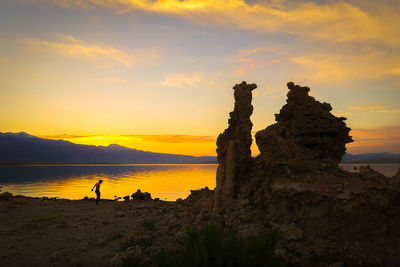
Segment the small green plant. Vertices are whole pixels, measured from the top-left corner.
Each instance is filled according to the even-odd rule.
[[[122,264],[122,267],[145,267],[146,265],[137,260],[135,257],[130,257],[126,259],[125,259]]]
[[[39,228],[36,222],[29,222],[26,226],[27,230],[35,230],[39,229]]]
[[[114,232],[116,233],[111,233],[106,236],[104,241],[101,242],[97,244],[97,247],[100,248],[105,247],[108,243],[108,242],[117,240],[122,238],[123,236],[123,234],[118,232]]]
[[[123,237],[123,234],[118,232],[113,233],[109,234],[106,238],[107,241],[112,241],[117,240]]]
[[[278,235],[277,231],[269,231],[261,233],[257,235],[245,238],[238,238],[233,234],[229,234],[225,236],[220,228],[214,224],[209,223],[199,228],[195,227],[188,229],[184,238],[175,251],[170,251],[162,250],[156,258],[158,266],[182,266],[204,267],[208,266],[223,267],[256,266],[285,266],[283,261],[274,255],[274,251],[277,243]]]
[[[135,240],[135,245],[137,245],[141,247],[148,247],[152,246],[153,242],[154,242],[153,240],[149,238],[144,238],[142,237]]]
[[[154,220],[148,219],[144,219],[140,225],[142,227],[146,230],[153,231],[155,228],[156,222]]]
[[[153,245],[154,241],[153,239],[149,238],[148,238],[141,237],[134,240],[129,240],[125,242],[120,246],[120,250],[123,251],[124,251],[129,247],[134,247],[137,245],[143,248],[149,247]]]

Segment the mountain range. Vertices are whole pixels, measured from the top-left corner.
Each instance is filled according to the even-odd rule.
[[[119,163],[142,164],[189,164],[212,163],[217,163],[216,157],[210,156],[197,157],[184,155],[157,153],[133,149],[114,144],[107,146],[84,145],[76,144],[63,140],[54,140],[41,138],[22,132],[19,133],[0,133],[0,163]]]
[[[381,153],[376,153],[354,154],[350,154],[348,153],[343,156],[342,161],[342,162],[347,163],[351,163],[349,162],[356,163],[400,163],[400,153],[393,153],[383,152]]]
[[[158,153],[151,152],[133,149],[114,144],[107,146],[84,145],[76,144],[63,140],[56,140],[40,138],[23,132],[17,133],[9,133],[0,133],[0,163],[100,163],[119,163],[142,164],[189,164],[212,163],[217,163],[217,158],[214,156],[207,156],[197,157],[185,155]],[[342,160],[343,163],[366,162],[372,163],[385,162],[400,162],[400,153],[384,153],[345,154]]]

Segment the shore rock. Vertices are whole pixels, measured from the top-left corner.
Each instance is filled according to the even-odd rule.
[[[137,192],[133,193],[131,196],[132,200],[145,200],[147,201],[152,200],[151,195],[150,193],[146,192],[141,192],[140,188],[139,190],[138,188]],[[124,196],[125,201],[126,200]]]
[[[251,148],[252,139],[251,134],[252,124],[250,117],[253,111],[252,100],[252,92],[257,86],[254,84],[249,84],[244,82],[237,84],[233,87],[235,101],[234,110],[230,113],[230,117],[228,121],[229,127],[217,138],[217,154],[219,166],[217,170],[216,185],[216,205],[222,202],[235,198],[241,186],[248,177],[252,162],[250,146]]]
[[[0,196],[0,200],[7,200],[11,199],[13,195],[12,194],[8,192],[3,192],[5,193],[1,193]]]

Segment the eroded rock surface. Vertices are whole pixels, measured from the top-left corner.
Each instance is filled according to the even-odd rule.
[[[235,101],[234,110],[230,113],[230,117],[228,122],[229,126],[223,133],[218,136],[217,143],[218,167],[216,181],[217,185],[216,188],[218,199],[217,204],[222,201],[235,198],[241,186],[247,178],[252,162],[250,146],[252,142],[251,132],[252,124],[250,117],[253,111],[252,100],[252,92],[257,86],[254,84],[249,84],[244,82],[237,84],[233,87]]]
[[[289,90],[287,97],[287,103],[282,108],[279,114],[276,114],[276,123],[256,133],[256,142],[261,154],[262,159],[268,168],[278,165],[287,166],[292,169],[303,168],[314,168],[322,164],[333,165],[337,165],[341,160],[346,151],[345,144],[353,141],[349,134],[350,129],[344,124],[345,117],[336,117],[330,112],[332,109],[331,104],[318,102],[312,97],[308,95],[310,88],[298,86],[291,82],[287,84]]]
[[[288,83],[289,92],[287,102],[276,116],[276,123],[256,133],[256,142],[261,154],[252,160],[250,156],[251,134],[251,92],[256,86],[243,83],[235,86],[235,110],[230,114],[229,127],[219,137],[217,143],[219,165],[217,175],[217,184],[212,209],[203,204],[213,218],[227,228],[237,232],[241,235],[249,235],[265,229],[279,229],[281,235],[279,254],[294,262],[307,266],[314,266],[318,264],[333,264],[339,262],[352,266],[367,264],[391,266],[396,266],[400,261],[400,193],[397,184],[399,174],[392,178],[386,177],[367,166],[360,168],[359,173],[351,173],[344,170],[338,165],[346,150],[345,145],[353,140],[349,135],[350,130],[344,122],[345,118],[339,118],[331,114],[332,107],[327,103],[321,103],[308,95],[310,88]],[[202,216],[211,216],[206,212],[202,212]]]

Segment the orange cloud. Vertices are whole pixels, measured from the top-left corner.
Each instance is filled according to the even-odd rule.
[[[253,59],[239,58],[239,62],[242,62],[246,64],[246,66],[252,67],[256,67],[257,64],[255,60]]]
[[[361,106],[350,106],[347,108],[351,109],[356,110],[373,112],[384,113],[400,113],[400,110],[396,109],[388,109],[383,106],[364,105],[363,105]]]
[[[349,106],[350,109],[361,110],[382,110],[385,108],[382,106],[376,106],[368,105],[364,105],[362,106]]]
[[[285,76],[289,76],[298,81],[304,81],[306,76],[306,82],[327,83],[341,83],[351,81],[369,79],[373,79],[390,76],[400,76],[400,54],[396,52],[397,50],[386,47],[373,45],[366,42],[355,46],[347,44],[340,45],[333,43],[326,43],[321,47],[320,43],[310,42],[308,40],[302,39],[294,43],[281,43],[267,42],[261,45],[245,48],[240,51],[240,58],[245,58],[249,57],[258,58],[258,61],[265,62],[269,65],[269,70],[280,70]],[[277,62],[283,62],[284,65],[274,66]],[[268,56],[278,57],[279,59],[272,59]],[[285,70],[281,68],[285,65]]]
[[[301,56],[294,56],[288,55],[291,60],[302,67],[301,71],[299,72],[298,76],[307,77],[311,80],[318,82],[325,83],[340,82],[349,80],[369,78],[376,78],[391,75],[400,75],[396,70],[398,67],[400,60],[400,55],[391,53],[387,51],[383,50],[381,51],[371,51],[368,53],[358,51],[354,51],[350,53],[343,53],[343,51],[328,51],[308,54]]]
[[[353,129],[350,134],[353,136],[354,142],[347,145],[349,153],[356,153],[379,152],[385,152],[400,153],[400,127],[381,127],[383,128],[363,129]]]
[[[86,135],[79,135],[65,134],[62,134],[58,135],[37,135],[37,137],[47,139],[59,140],[60,139],[69,139],[82,138],[89,137]]]
[[[116,138],[117,139],[129,139],[138,138],[144,140],[160,142],[175,143],[194,143],[215,142],[217,137],[209,136],[205,136],[183,135],[102,135],[80,135],[62,134],[60,135],[37,135],[41,138],[52,139],[68,139],[89,138],[93,138],[112,139]]]
[[[142,140],[159,142],[174,143],[201,143],[216,142],[216,138],[211,136],[203,136],[183,135],[136,135],[134,136],[142,139]]]
[[[19,40],[33,49],[36,49],[41,51],[51,51],[57,54],[69,57],[93,60],[109,60],[120,63],[128,67],[134,64],[147,63],[155,60],[159,57],[155,51],[138,51],[135,53],[128,53],[109,45],[101,44],[90,44],[77,39],[72,36],[63,36],[63,41],[58,42],[29,38]]]
[[[154,13],[181,17],[199,24],[224,26],[250,30],[266,33],[274,33],[278,32],[333,42],[353,42],[357,43],[364,42],[379,43],[394,46],[400,46],[400,30],[398,26],[400,22],[400,15],[397,10],[388,4],[370,1],[362,8],[353,3],[327,1],[324,5],[308,1],[270,1],[251,3],[241,0],[160,0],[156,1],[148,0],[67,0],[41,0],[33,2],[52,2],[64,7],[78,6],[83,8],[100,7],[112,10],[118,13],[127,13],[136,10],[142,10]],[[33,0],[24,0],[31,2]]]
[[[235,75],[241,75],[245,73],[246,73],[247,70],[243,68],[239,68],[238,70],[237,68]]]
[[[238,75],[242,75],[247,72],[247,70],[251,68],[255,68],[257,65],[256,61],[253,59],[248,59],[243,57],[239,57],[238,61],[241,62],[242,67],[237,69],[235,75],[240,76]]]

